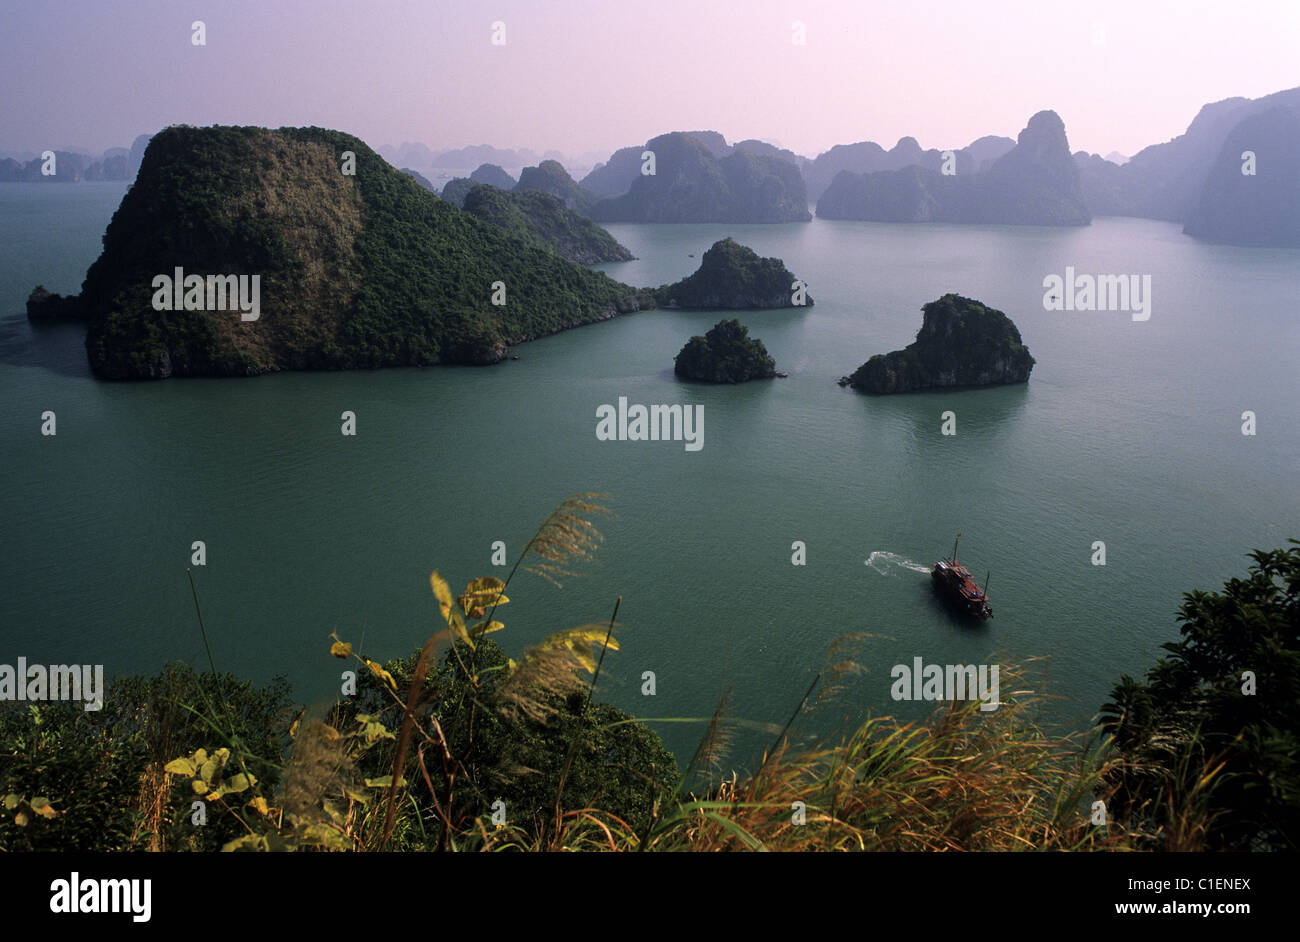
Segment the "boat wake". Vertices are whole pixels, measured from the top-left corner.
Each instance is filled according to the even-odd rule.
[[[899,568],[920,573],[928,573],[930,568],[906,557],[887,551],[873,551],[864,563],[882,576],[895,574]]]

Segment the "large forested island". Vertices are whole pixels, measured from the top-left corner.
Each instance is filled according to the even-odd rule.
[[[60,305],[63,316],[71,303],[88,323],[87,350],[95,375],[113,379],[250,375],[280,370],[331,369],[500,361],[509,345],[653,305],[652,296],[573,263],[531,240],[521,239],[439,200],[351,135],[322,128],[178,127],[159,132],[150,143],[135,183],[124,197],[104,236],[104,250],[86,274],[80,297]],[[238,310],[212,308],[200,290],[178,309],[155,309],[154,279],[180,269],[187,276],[260,276],[260,316],[246,321]],[[355,172],[350,175],[346,151],[355,155]]]
[[[992,309],[974,300],[951,293],[923,306],[923,323],[914,343],[901,350],[873,356],[843,382],[860,391],[880,394],[906,392],[935,387],[980,386],[1027,382],[1035,361],[1022,341],[1018,328],[1003,312]]]

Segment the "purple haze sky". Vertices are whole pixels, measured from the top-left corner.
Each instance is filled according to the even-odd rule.
[[[436,150],[478,143],[575,153],[636,144],[667,130],[716,129],[731,141],[757,136],[811,157],[835,144],[873,139],[887,147],[909,134],[926,147],[959,147],[986,133],[1015,137],[1033,112],[1051,107],[1064,119],[1072,150],[1129,153],[1181,134],[1203,104],[1234,96],[1255,97],[1300,85],[1300,0],[1099,0],[1089,3],[1048,0],[846,0],[742,0],[726,3],[703,0],[529,0],[281,2],[274,0],[145,0],[133,2],[5,0],[0,17],[0,150],[127,146],[135,136],[171,124],[321,125],[353,132],[373,146],[419,140]],[[204,20],[208,45],[192,46],[190,23]],[[493,21],[505,22],[505,46],[490,43]],[[792,43],[794,21],[806,24],[806,46]]]

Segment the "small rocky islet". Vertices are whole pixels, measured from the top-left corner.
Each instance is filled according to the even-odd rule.
[[[901,393],[933,388],[973,387],[1027,382],[1035,361],[1022,341],[1018,328],[1005,313],[988,307],[978,301],[951,293],[922,306],[923,322],[915,341],[904,349],[872,356],[849,376],[840,378],[840,385],[875,394]]]
[[[760,257],[754,250],[727,237],[716,242],[705,252],[698,270],[692,275],[673,284],[661,286],[653,292],[659,307],[705,310],[727,310],[772,309],[811,306],[815,303],[804,286],[786,267],[781,259]]]
[[[723,319],[703,336],[693,336],[676,356],[674,372],[680,378],[698,382],[735,384],[757,379],[770,379],[777,375],[774,359],[770,356],[761,340],[749,337],[748,328],[735,319]]]

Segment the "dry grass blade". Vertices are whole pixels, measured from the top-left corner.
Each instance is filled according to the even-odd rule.
[[[497,707],[503,715],[516,722],[523,716],[543,723],[557,712],[557,704],[572,694],[585,690],[587,686],[580,672],[595,673],[596,660],[589,649],[598,645],[605,648],[611,625],[590,624],[556,632],[524,653],[523,658],[497,688]],[[608,638],[608,648],[617,650],[617,642]]]
[[[697,747],[695,754],[688,767],[688,773],[705,769],[718,767],[730,746],[734,735],[734,730],[726,721],[732,691],[729,687],[720,697],[707,727]]]
[[[546,519],[526,546],[521,560],[525,569],[559,586],[561,579],[576,574],[568,567],[573,561],[591,559],[603,538],[589,517],[611,514],[609,509],[597,501],[607,499],[608,495],[600,493],[583,493],[568,498]]]

